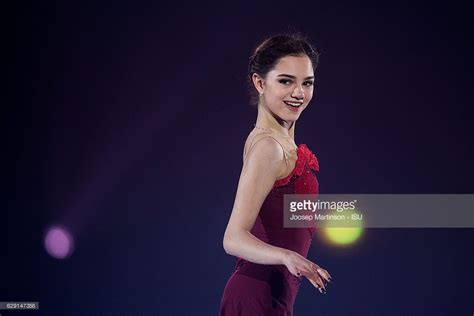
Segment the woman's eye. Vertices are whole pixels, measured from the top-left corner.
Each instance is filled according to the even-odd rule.
[[[279,81],[279,82],[285,85],[291,83],[291,81],[286,79],[282,79],[280,80]]]
[[[279,82],[285,85],[291,84],[292,82],[291,80],[287,79],[280,79]],[[312,81],[307,81],[302,84],[308,87],[313,85],[315,83]]]

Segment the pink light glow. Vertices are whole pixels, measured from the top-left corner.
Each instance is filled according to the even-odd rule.
[[[58,226],[54,226],[49,228],[45,236],[44,240],[44,244],[45,248],[49,255],[55,258],[59,259],[63,259],[68,257],[72,254],[73,250],[74,243],[73,239],[71,235],[66,228]]]

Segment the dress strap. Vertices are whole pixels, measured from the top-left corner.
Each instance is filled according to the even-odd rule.
[[[269,132],[261,131],[254,129],[250,134],[246,142],[244,147],[243,158],[243,163],[245,164],[248,154],[257,142],[267,137],[274,139],[283,149],[285,165],[285,170],[281,170],[280,175],[284,175],[280,178],[285,178],[293,169],[296,163],[297,158],[297,154],[296,150],[293,146],[288,139],[285,139],[273,133]]]

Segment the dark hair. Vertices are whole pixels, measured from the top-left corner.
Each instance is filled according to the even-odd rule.
[[[278,34],[266,39],[258,45],[249,59],[248,70],[248,82],[250,85],[250,102],[255,105],[258,104],[258,94],[253,84],[252,79],[253,74],[257,73],[260,77],[265,78],[270,70],[271,71],[281,58],[288,56],[298,56],[307,55],[312,63],[313,71],[317,68],[319,61],[319,52],[309,43],[305,37],[298,33],[287,33],[283,34]]]

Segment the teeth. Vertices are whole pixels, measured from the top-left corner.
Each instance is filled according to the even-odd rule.
[[[297,107],[301,105],[302,103],[289,102],[285,101],[284,100],[285,103],[291,106]]]

